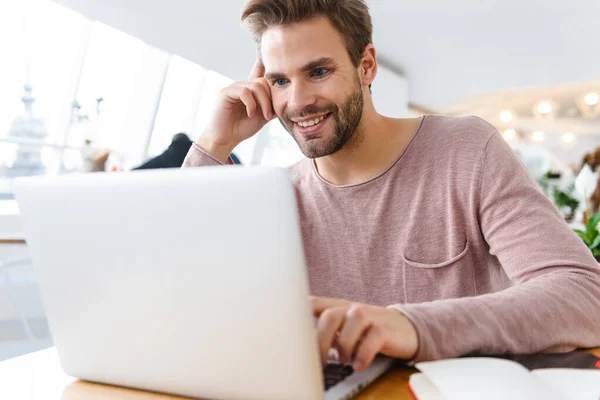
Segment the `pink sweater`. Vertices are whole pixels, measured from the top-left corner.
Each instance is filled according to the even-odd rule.
[[[411,320],[419,334],[419,349],[414,361],[441,359],[476,353],[485,354],[563,351],[600,345],[600,267],[583,243],[570,229],[551,202],[545,198],[520,161],[493,126],[476,117],[425,116],[413,140],[392,165],[372,180],[357,185],[336,186],[324,181],[315,170],[312,160],[306,159],[289,168],[289,175],[296,189],[312,294],[396,308]],[[187,167],[219,164],[194,145],[183,164]]]

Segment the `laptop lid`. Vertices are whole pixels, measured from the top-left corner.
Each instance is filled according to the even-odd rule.
[[[184,395],[215,398],[305,399],[323,397],[322,376],[308,294],[308,285],[294,191],[285,170],[276,168],[227,166],[185,169],[86,174],[18,179],[15,186],[26,236],[53,337],[66,373],[87,380]]]

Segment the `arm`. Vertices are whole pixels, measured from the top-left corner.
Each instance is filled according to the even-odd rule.
[[[489,253],[497,257],[515,286],[503,291],[474,297],[436,301],[428,303],[396,305],[391,306],[409,318],[418,331],[419,347],[414,361],[419,361],[455,357],[471,353],[489,354],[565,351],[580,347],[592,347],[600,345],[600,267],[589,251],[569,227],[549,200],[545,198],[529,176],[528,172],[499,134],[495,133],[488,142],[481,163],[478,214],[481,231],[489,246]]]
[[[195,142],[190,148],[188,153],[184,160],[182,168],[196,167],[205,166],[213,166],[229,164],[234,164],[233,160],[228,156],[226,163],[224,163],[213,156],[207,151],[206,151]]]
[[[270,89],[269,84],[264,77],[264,67],[261,62],[257,60],[250,75],[250,80],[246,82],[235,82],[220,91],[215,108],[204,132],[191,147],[183,163],[183,167],[210,166],[234,163],[230,155],[234,148],[243,141],[253,136],[271,120],[276,117],[272,106]]]

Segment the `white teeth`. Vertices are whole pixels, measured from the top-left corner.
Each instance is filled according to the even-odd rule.
[[[302,127],[308,127],[313,126],[321,122],[326,116],[327,115],[323,115],[323,116],[318,117],[313,120],[311,120],[304,122],[297,122],[298,125]]]

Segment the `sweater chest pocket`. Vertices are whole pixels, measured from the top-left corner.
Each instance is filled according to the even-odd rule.
[[[434,263],[422,262],[418,260],[433,260],[433,257],[428,257],[426,249],[409,253],[423,255],[418,259],[413,259],[403,255],[404,263],[403,268],[405,296],[407,303],[415,303],[454,298],[476,296],[476,287],[474,269],[468,240],[461,251],[443,261]]]

